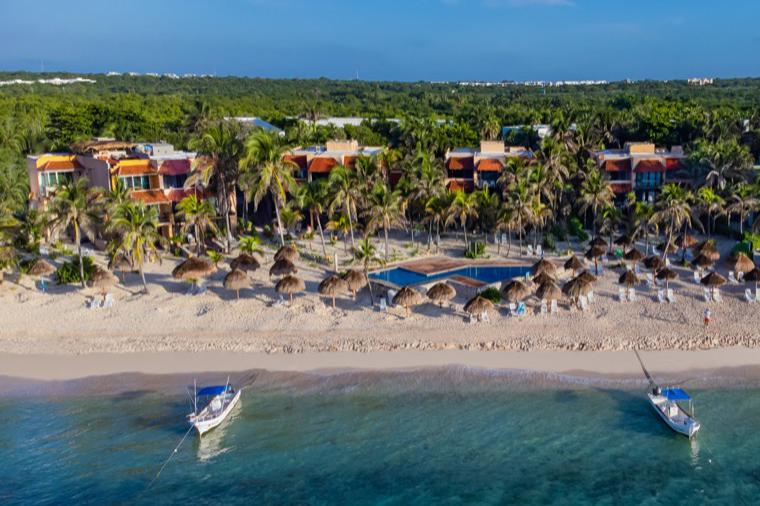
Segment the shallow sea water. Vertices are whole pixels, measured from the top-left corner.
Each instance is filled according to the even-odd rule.
[[[5,474],[0,483],[0,504],[219,504],[617,504],[760,504],[760,388],[740,386],[690,389],[703,430],[694,441],[671,433],[646,404],[642,385],[546,382],[500,376],[495,379],[443,370],[400,374],[352,374],[335,377],[308,376],[268,377],[247,388],[231,419],[201,440],[191,433],[152,486],[146,487],[187,430],[188,399],[184,389],[152,387],[105,395],[45,395],[0,397],[0,461]]]

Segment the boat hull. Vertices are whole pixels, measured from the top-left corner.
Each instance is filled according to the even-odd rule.
[[[694,420],[688,416],[689,423],[677,423],[666,415],[657,403],[652,395],[648,393],[648,399],[651,407],[659,417],[669,428],[675,432],[690,438],[696,435],[701,425],[695,420]]]
[[[233,398],[219,415],[215,417],[202,420],[193,420],[191,423],[196,430],[199,436],[201,436],[223,423],[232,410],[237,404],[240,398],[241,390],[238,390],[235,394]]]

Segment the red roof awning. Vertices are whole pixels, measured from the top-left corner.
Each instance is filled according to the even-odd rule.
[[[330,157],[318,157],[313,159],[307,170],[311,173],[329,173],[333,167],[338,164],[334,158]]]
[[[189,174],[191,170],[191,163],[189,159],[182,159],[180,160],[166,160],[161,164],[159,168],[158,173],[162,175],[178,175]]]
[[[169,203],[173,201],[165,194],[163,190],[157,189],[152,189],[148,190],[134,190],[130,192],[130,197],[136,200],[140,200],[148,204]]]
[[[491,171],[500,172],[504,167],[500,160],[494,159],[483,159],[478,163],[477,170],[480,171]]]
[[[630,159],[610,159],[605,161],[604,167],[607,172],[630,171],[631,163]]]
[[[627,193],[631,191],[632,191],[632,187],[631,183],[611,183],[610,186],[611,187],[613,192],[617,194],[622,193]]]
[[[146,159],[137,161],[131,160],[119,163],[114,169],[116,174],[120,176],[141,175],[157,174],[157,172],[150,162],[151,161]]]
[[[50,161],[45,163],[38,167],[38,171],[61,171],[74,170],[82,168],[80,164],[74,160],[70,161]]]
[[[447,169],[452,170],[474,170],[474,159],[471,155],[467,157],[452,157],[448,159],[447,164]]]
[[[451,179],[447,184],[447,189],[451,191],[464,190],[462,191],[469,192],[474,191],[474,181],[470,180],[463,180]]]
[[[301,169],[305,169],[308,164],[306,155],[297,155],[287,154],[283,156],[283,160],[291,162],[298,166]]]
[[[663,172],[665,169],[665,165],[659,160],[640,160],[636,165],[634,171],[638,173],[649,172]]]

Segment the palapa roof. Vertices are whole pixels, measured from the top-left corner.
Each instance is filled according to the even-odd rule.
[[[712,240],[705,240],[698,244],[694,249],[695,254],[699,255],[703,255],[708,258],[715,262],[720,259],[720,254],[715,245],[715,242]]]
[[[536,292],[536,297],[540,299],[553,300],[559,300],[562,295],[562,291],[556,284],[552,283],[542,283]]]
[[[122,254],[116,254],[111,257],[108,264],[108,268],[112,270],[118,269],[119,270],[124,270],[131,269],[132,266],[128,259]]]
[[[636,285],[639,281],[635,273],[631,270],[627,270],[623,273],[622,273],[618,280],[619,284],[623,284],[630,287],[631,286]]]
[[[494,305],[491,301],[480,295],[476,295],[476,296],[466,303],[463,310],[469,314],[476,315],[481,315],[490,311],[494,309]]]
[[[393,303],[400,305],[407,308],[422,303],[422,296],[415,290],[407,286],[401,288],[397,294],[393,298]]]
[[[92,288],[101,290],[105,290],[111,287],[117,282],[117,278],[108,270],[100,267],[96,267],[87,284]]]
[[[293,263],[285,259],[280,259],[275,262],[270,268],[269,273],[270,276],[282,276],[296,274],[298,271]]]
[[[427,292],[427,297],[432,300],[436,302],[443,302],[448,301],[455,297],[456,293],[455,289],[450,285],[444,282],[439,282],[432,286]]]
[[[723,285],[727,280],[719,274],[714,271],[712,271],[702,278],[700,282],[704,285],[713,287]]]
[[[676,238],[675,243],[679,248],[691,248],[695,246],[698,242],[696,238],[692,235],[688,234],[681,234]]]
[[[701,253],[691,262],[693,266],[700,268],[704,268],[712,266],[716,262],[703,253]]]
[[[295,276],[291,275],[287,275],[278,281],[274,289],[279,293],[292,294],[300,292],[305,290],[305,282],[301,279]]]
[[[658,271],[656,278],[662,280],[669,280],[676,279],[679,275],[674,271],[667,267],[666,267]]]
[[[523,282],[519,280],[513,280],[505,283],[502,287],[501,292],[505,299],[509,302],[518,302],[532,294],[530,288]]]
[[[615,239],[614,244],[620,246],[626,247],[632,244],[633,242],[629,236],[625,234],[622,235]]]
[[[589,242],[589,246],[592,247],[596,246],[605,248],[609,245],[608,244],[606,240],[600,236],[596,236]]]
[[[531,267],[530,271],[533,276],[535,276],[543,272],[553,275],[556,270],[556,266],[551,262],[547,260],[542,258]]]
[[[604,255],[606,251],[606,247],[598,246],[599,245],[594,245],[586,251],[585,255],[587,259],[592,259],[600,257]]]
[[[562,292],[570,298],[577,299],[579,296],[586,295],[592,290],[592,286],[591,282],[585,281],[579,277],[576,277],[567,282],[562,288]]]
[[[210,275],[218,270],[212,261],[202,258],[190,257],[177,266],[172,272],[172,276],[176,279],[185,280],[193,280]]]
[[[299,259],[299,254],[294,244],[288,244],[283,246],[276,252],[274,256],[274,260],[277,261],[283,259],[287,260],[293,263]]]
[[[645,256],[642,252],[637,249],[633,248],[628,251],[624,254],[624,259],[628,261],[638,262],[642,260]]]
[[[318,286],[318,292],[323,295],[331,296],[332,297],[346,293],[348,290],[348,284],[345,280],[338,276],[333,274],[322,280]]]
[[[239,290],[250,287],[252,283],[251,280],[245,271],[236,268],[230,271],[224,278],[223,283],[224,288],[231,290]]]
[[[651,255],[645,258],[643,262],[646,267],[653,270],[658,270],[665,266],[665,262],[659,256],[655,255]]]
[[[242,253],[230,262],[230,266],[232,270],[238,269],[243,271],[247,271],[251,272],[256,270],[260,267],[260,263],[258,259],[254,256],[246,253]]]
[[[739,272],[746,273],[752,271],[755,267],[754,263],[744,252],[738,252],[731,255],[731,256],[727,261],[727,263],[732,270]]]
[[[349,289],[353,291],[359,290],[367,285],[367,279],[364,273],[360,271],[355,269],[351,269],[344,274],[343,278],[347,283]]]
[[[565,262],[564,267],[567,270],[576,270],[580,269],[584,267],[583,263],[577,256],[573,255]]]
[[[28,274],[32,276],[42,276],[51,274],[56,272],[56,268],[51,264],[47,261],[41,258],[37,258],[32,264],[28,270]]]
[[[531,280],[535,283],[539,285],[546,283],[553,283],[556,281],[554,277],[550,275],[546,272],[542,272],[536,276]]]
[[[585,283],[593,283],[597,281],[597,277],[587,270],[584,270],[584,271],[580,273],[574,278],[572,279],[577,279]]]

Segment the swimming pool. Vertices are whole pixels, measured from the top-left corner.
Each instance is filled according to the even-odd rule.
[[[468,266],[427,275],[401,267],[397,267],[382,271],[371,273],[369,278],[401,286],[422,284],[437,280],[458,276],[469,278],[487,284],[494,283],[517,277],[525,276],[530,270],[530,266]]]

